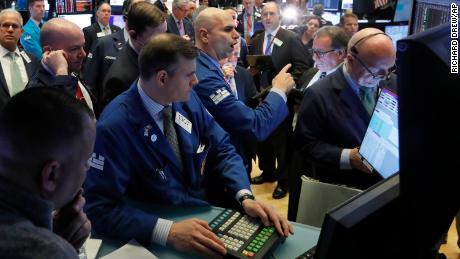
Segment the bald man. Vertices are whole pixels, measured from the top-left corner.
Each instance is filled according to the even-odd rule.
[[[70,94],[74,96],[79,100],[87,105],[90,109],[94,111],[94,99],[88,90],[79,80],[78,75],[81,69],[83,60],[86,54],[83,48],[85,43],[83,32],[76,24],[61,18],[53,18],[43,25],[40,36],[40,41],[43,51],[42,61],[37,73],[29,82],[26,87],[54,87],[64,89]]]
[[[197,60],[197,75],[199,82],[194,88],[207,109],[224,129],[230,134],[231,140],[238,152],[242,156],[247,167],[252,162],[247,160],[248,148],[247,144],[254,140],[263,140],[268,137],[285,118],[288,114],[286,102],[286,95],[294,85],[293,77],[287,72],[291,64],[286,65],[272,81],[272,89],[262,103],[254,109],[248,107],[233,94],[220,69],[218,61],[229,56],[233,52],[234,46],[240,36],[235,29],[235,24],[228,12],[214,8],[208,8],[201,12],[195,23],[196,38],[196,45],[202,51]]]
[[[367,28],[356,33],[350,40],[347,47],[347,55],[343,66],[311,86],[306,91],[299,112],[297,125],[295,131],[295,137],[297,148],[301,153],[305,163],[302,171],[314,172],[314,176],[322,181],[348,185],[364,190],[379,181],[381,177],[372,173],[362,162],[358,155],[358,149],[365,134],[378,93],[378,85],[380,81],[388,78],[395,63],[396,54],[390,37],[379,30],[374,28]]]

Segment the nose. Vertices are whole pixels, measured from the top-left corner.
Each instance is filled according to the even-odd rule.
[[[191,86],[195,86],[194,85],[198,84],[199,80],[197,78],[196,74],[193,74],[192,79],[190,83]]]

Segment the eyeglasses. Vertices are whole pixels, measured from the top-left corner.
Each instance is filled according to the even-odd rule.
[[[311,55],[316,55],[320,58],[322,58],[328,54],[328,53],[333,52],[338,50],[336,49],[332,49],[327,51],[323,51],[315,49],[310,49],[309,52]]]
[[[21,28],[22,28],[22,26],[18,24],[14,23],[2,23],[1,25],[0,23],[0,27],[4,30],[8,30],[11,26],[13,29],[13,30],[17,30]]]
[[[395,72],[396,72],[396,64],[394,65],[385,72],[387,73],[383,74],[377,75],[370,70],[368,66],[366,66],[362,60],[356,55],[355,54],[351,54],[360,64],[373,78],[374,79],[387,80],[389,79],[391,74]]]

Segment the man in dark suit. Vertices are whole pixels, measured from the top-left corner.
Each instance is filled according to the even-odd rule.
[[[156,0],[154,3],[154,5],[158,7],[165,15],[169,15],[170,13],[169,9],[168,8],[165,4],[164,2],[168,1],[167,0],[163,1],[164,0]]]
[[[18,42],[23,32],[22,21],[21,15],[17,11],[10,9],[5,9],[0,12],[0,60],[1,64],[0,69],[0,109],[6,104],[11,97],[24,89],[30,77],[34,75],[38,68],[39,64],[39,60],[33,55],[18,48]]]
[[[126,20],[127,11],[131,5],[142,0],[124,0],[122,12],[125,23],[125,28],[117,32],[101,38],[96,42],[88,54],[83,71],[83,81],[86,85],[96,97],[99,104],[101,107],[103,98],[102,88],[103,80],[109,69],[116,59],[119,53],[124,47],[129,38],[127,26],[127,18]]]
[[[167,19],[167,32],[172,33],[190,40],[194,38],[194,32],[192,22],[188,19],[186,17],[189,11],[189,0],[173,0],[172,7],[172,13]]]
[[[94,42],[95,42],[100,38],[111,34],[121,30],[122,29],[115,25],[110,25],[109,22],[111,14],[111,7],[109,3],[103,1],[98,3],[96,10],[96,22],[91,25],[87,27],[83,28],[83,30],[85,41],[84,49],[87,54],[92,46]]]
[[[264,29],[264,27],[261,21],[261,14],[255,11],[255,0],[243,0],[244,9],[242,13],[238,17],[238,21],[237,30],[243,38],[244,37],[248,44],[251,45],[250,40],[254,33]]]
[[[366,189],[381,179],[378,175],[371,173],[361,160],[358,154],[358,150],[368,126],[378,92],[377,86],[382,79],[386,79],[395,63],[396,54],[391,39],[377,28],[367,28],[355,34],[348,43],[348,52],[345,63],[334,72],[316,83],[307,89],[300,108],[295,134],[296,143],[305,165],[301,171],[310,173],[314,177],[321,181],[351,186],[361,189]]]
[[[303,50],[302,43],[295,33],[284,29],[280,27],[280,10],[278,6],[275,2],[269,2],[264,5],[262,13],[262,21],[265,28],[265,32],[259,34],[252,39],[252,44],[250,48],[250,54],[257,54],[270,55],[273,64],[272,68],[265,69],[260,75],[260,85],[261,89],[268,87],[269,83],[275,74],[279,72],[286,64],[292,63],[291,73],[297,83],[302,73],[312,66],[307,63],[308,58],[307,54]],[[266,182],[272,182],[278,180],[278,184],[273,193],[273,198],[278,199],[285,197],[288,191],[287,170],[287,150],[289,150],[287,145],[292,131],[291,127],[292,113],[265,142],[260,143],[259,148],[259,168],[263,171],[262,175],[252,179],[252,183],[259,184]]]
[[[128,30],[130,41],[123,50],[121,50],[117,58],[108,71],[103,82],[103,105],[107,105],[110,101],[123,92],[128,89],[132,82],[139,76],[138,60],[138,54],[144,45],[151,36],[160,34],[166,32],[166,22],[162,12],[152,4],[148,2],[140,2],[133,5],[128,12],[127,16],[128,24]]]
[[[80,101],[84,103],[97,115],[99,110],[96,105],[94,97],[88,89],[79,81],[78,74],[80,72],[83,60],[86,55],[83,48],[84,44],[84,38],[82,30],[75,24],[62,18],[53,18],[43,25],[41,32],[41,42],[43,51],[43,55],[41,63],[35,76],[31,78],[26,87],[53,87],[66,90],[70,94]]]

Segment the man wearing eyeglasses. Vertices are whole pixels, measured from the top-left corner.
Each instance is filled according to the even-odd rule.
[[[297,148],[303,158],[303,169],[311,173],[316,178],[321,181],[348,185],[364,190],[379,181],[381,177],[372,173],[363,163],[358,155],[358,150],[366,131],[375,104],[378,91],[377,87],[381,80],[387,79],[395,62],[396,55],[391,38],[378,29],[372,28],[367,28],[356,33],[348,43],[346,59],[343,66],[339,67],[336,71],[306,89],[299,112],[298,119],[294,135]]]
[[[189,11],[189,0],[174,0],[172,4],[172,13],[167,19],[167,33],[172,33],[180,36],[188,40],[192,39],[194,36],[194,32],[192,22],[186,17]]]
[[[4,106],[11,97],[24,89],[29,79],[35,72],[38,68],[39,62],[35,56],[25,52],[24,50],[18,48],[18,41],[23,33],[22,18],[18,12],[12,9],[5,9],[0,12],[0,60],[1,64],[0,69],[0,109]]]

